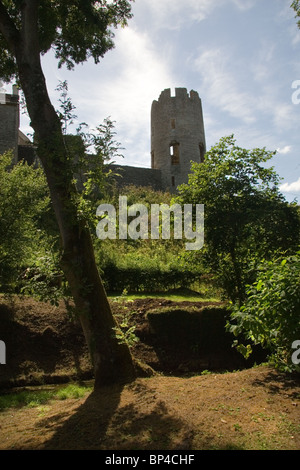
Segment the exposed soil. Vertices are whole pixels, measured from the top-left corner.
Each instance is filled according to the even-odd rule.
[[[177,308],[192,307],[190,303],[174,303],[161,299],[137,300],[129,305],[112,301],[113,308],[118,316],[130,311],[130,323],[136,325],[136,334],[140,340],[133,348],[133,354],[140,360],[152,367],[156,373],[149,378],[141,377],[129,385],[103,388],[100,392],[89,393],[81,399],[54,400],[40,407],[11,409],[0,412],[0,449],[91,449],[122,450],[147,449],[151,450],[244,449],[277,449],[300,450],[299,406],[300,390],[299,378],[285,376],[266,366],[253,367],[243,362],[225,342],[218,351],[217,344],[213,348],[187,347],[184,335],[177,334],[173,343],[167,334],[158,335],[147,319],[147,312],[167,306]],[[6,365],[0,365],[0,388],[4,392],[8,387],[51,386],[73,380],[91,380],[92,376],[87,349],[79,325],[70,320],[64,306],[54,307],[28,299],[16,299],[12,301],[0,298],[0,339],[6,342]],[[198,301],[192,306],[200,311],[205,305]],[[206,369],[210,370],[209,375],[200,375]],[[227,373],[219,373],[225,370],[232,370]]]

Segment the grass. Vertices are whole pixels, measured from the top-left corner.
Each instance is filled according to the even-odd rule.
[[[186,289],[175,289],[174,291],[160,292],[151,292],[129,293],[125,291],[119,294],[108,294],[109,298],[117,300],[122,298],[127,301],[133,301],[137,299],[145,299],[149,298],[158,299],[163,299],[170,300],[176,302],[188,301],[193,302],[207,301],[208,302],[217,302],[221,301],[220,293],[216,289],[204,287],[200,292],[194,290]]]
[[[0,395],[0,411],[10,408],[31,407],[36,407],[44,404],[52,400],[64,400],[70,398],[78,399],[84,396],[88,393],[92,391],[92,386],[79,384],[69,384],[63,387],[60,386],[49,389],[31,390],[26,389],[21,391],[12,392]]]

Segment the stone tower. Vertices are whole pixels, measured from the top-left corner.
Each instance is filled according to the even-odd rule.
[[[15,162],[17,161],[18,149],[19,120],[19,101],[18,90],[16,86],[13,86],[13,94],[7,94],[1,87],[2,83],[0,81],[0,155],[9,150],[13,150]]]
[[[186,88],[176,88],[174,97],[171,96],[171,89],[164,90],[157,101],[153,101],[151,111],[151,168],[161,170],[162,185],[165,190],[175,191],[178,185],[188,182],[188,175],[190,172],[191,161],[199,162],[203,161],[204,155],[206,150],[205,137],[201,100],[197,92],[191,90],[189,95]]]

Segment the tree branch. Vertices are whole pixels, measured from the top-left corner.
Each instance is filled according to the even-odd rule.
[[[19,41],[19,32],[16,27],[14,23],[3,4],[1,0],[0,3],[0,31],[7,42],[8,46],[8,47],[15,56],[15,54],[16,50],[18,41]]]

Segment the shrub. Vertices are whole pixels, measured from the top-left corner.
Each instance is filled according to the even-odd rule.
[[[294,346],[300,339],[300,251],[295,255],[270,261],[264,261],[258,268],[258,278],[252,286],[248,286],[247,299],[241,307],[235,306],[231,315],[231,321],[226,327],[237,336],[241,333],[255,344],[260,344],[270,350],[270,359],[279,369],[289,372],[295,371],[300,372],[300,366],[293,361]],[[251,349],[241,344],[236,345],[245,356],[251,354]]]

